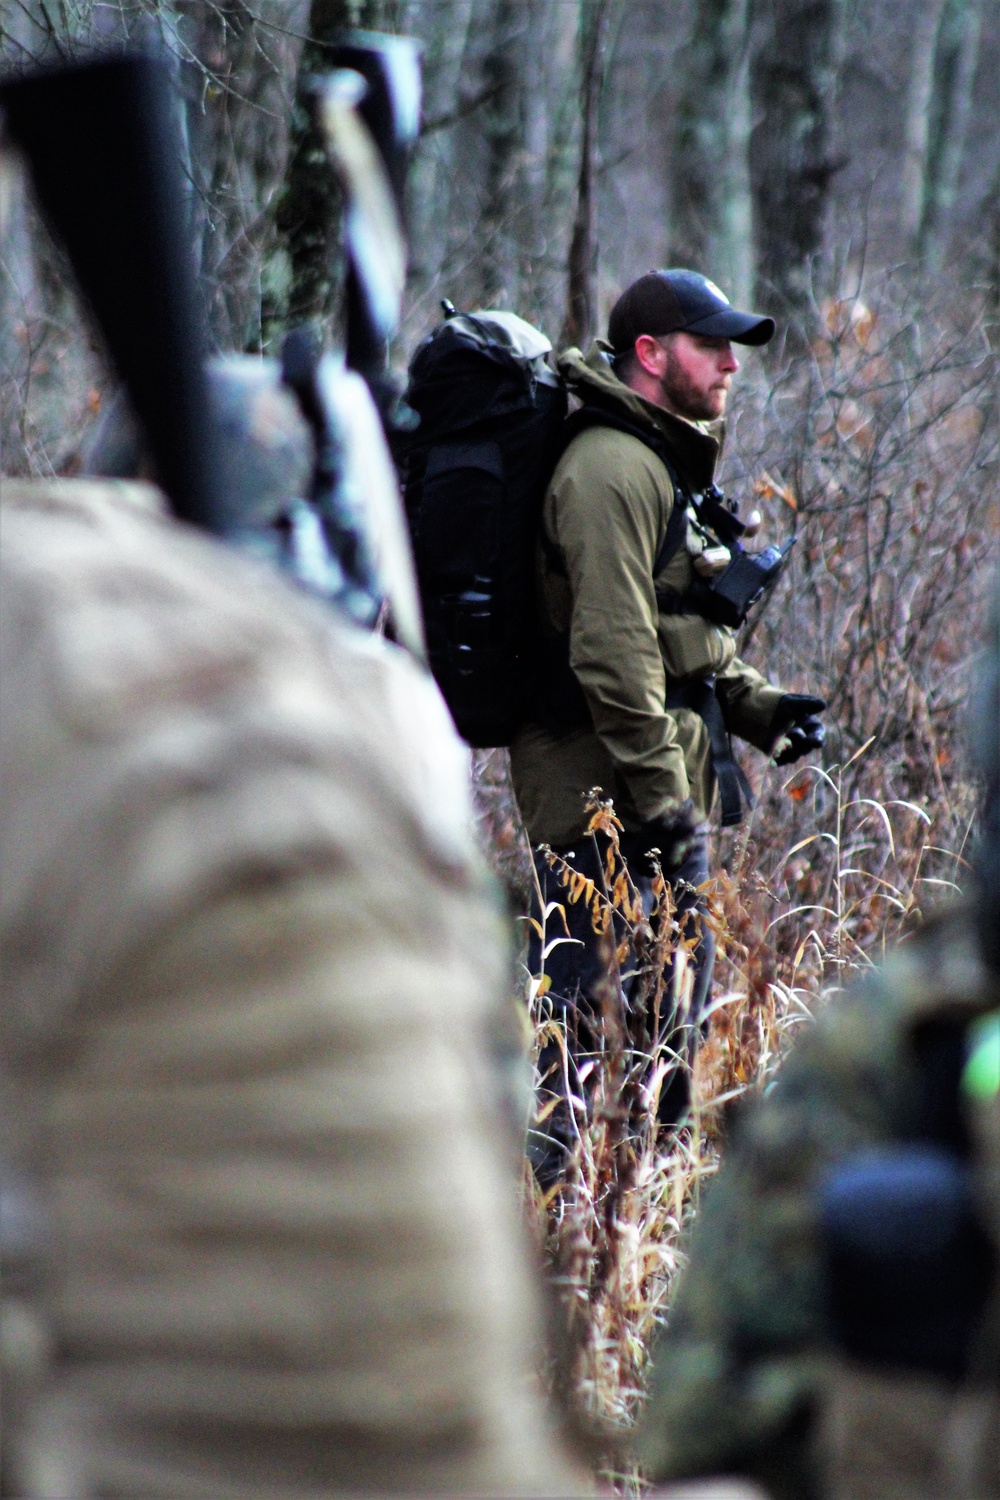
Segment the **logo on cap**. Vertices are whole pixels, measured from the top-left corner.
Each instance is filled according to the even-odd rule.
[[[703,280],[705,287],[723,302],[727,306],[731,305],[729,300],[719,287],[710,278],[704,277]]]

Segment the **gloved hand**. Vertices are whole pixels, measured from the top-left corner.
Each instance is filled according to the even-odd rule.
[[[780,766],[792,763],[811,751],[821,747],[825,739],[825,727],[816,716],[827,707],[825,700],[817,696],[798,694],[785,694],[778,702],[772,722],[772,753],[776,765]]]
[[[621,847],[634,875],[652,875],[653,869],[648,853],[655,848],[659,851],[659,863],[664,875],[668,878],[696,853],[706,849],[707,832],[705,824],[699,819],[692,800],[688,798],[660,817],[647,821],[637,831],[624,833],[621,838]]]

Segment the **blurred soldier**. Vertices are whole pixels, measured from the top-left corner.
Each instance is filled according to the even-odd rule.
[[[986,795],[975,898],[930,921],[852,996],[825,1011],[794,1051],[769,1095],[734,1120],[719,1180],[710,1187],[693,1235],[690,1260],[656,1356],[652,1395],[640,1447],[650,1474],[658,1478],[722,1471],[752,1474],[776,1497],[830,1497],[834,1500],[980,1500],[1000,1494],[1000,702],[1000,609],[994,609],[990,650],[982,666],[976,732]]]
[[[541,596],[549,659],[536,715],[511,747],[515,791],[532,844],[547,843],[599,883],[603,853],[590,848],[584,802],[590,788],[603,787],[624,823],[623,847],[641,876],[645,854],[655,846],[684,906],[708,873],[704,823],[719,787],[724,824],[738,823],[746,784],[731,752],[731,732],[786,763],[822,744],[821,699],[783,692],[737,658],[734,629],[782,561],[730,590],[736,574],[748,564],[738,539],[748,532],[713,486],[731,380],[738,367],[732,344],[764,345],[775,332],[772,319],[734,309],[712,281],[688,269],[645,274],[625,291],[611,312],[608,343],[598,343],[587,358],[574,349],[562,357],[559,370],[583,406],[570,420],[576,430],[555,472],[544,502]],[[560,945],[548,963],[553,996],[568,1004],[581,992],[584,1032],[601,965],[586,931],[570,927],[583,946]],[[710,982],[713,952],[708,932],[703,933],[692,1013],[699,1014]],[[683,1069],[660,1098],[663,1119],[678,1120],[687,1106]],[[537,862],[544,901],[562,899],[559,883],[541,859]]]
[[[6,1392],[21,1414],[5,1449],[5,1493],[24,1496],[321,1494],[351,1492],[575,1493],[582,1487],[527,1385],[536,1312],[517,1221],[513,1151],[498,1113],[490,1044],[500,1016],[505,971],[502,923],[470,846],[463,754],[430,680],[403,654],[350,629],[255,565],[166,518],[146,485],[3,481],[1,799],[5,838],[0,944],[5,978],[6,1164],[16,1186],[8,1210],[17,1294],[5,1313]]]

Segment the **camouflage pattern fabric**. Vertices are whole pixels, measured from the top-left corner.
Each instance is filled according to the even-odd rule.
[[[19,1248],[18,1279],[4,1265],[5,1492],[16,1497],[221,1500],[373,1493],[580,1494],[589,1481],[564,1452],[531,1381],[540,1316],[517,1210],[518,1143],[502,1121],[493,1054],[507,980],[505,921],[471,844],[466,759],[434,686],[406,655],[345,626],[270,573],[165,517],[151,487],[103,482],[2,482],[0,796],[5,841],[0,933],[4,976],[3,1155],[8,1174],[31,1187],[43,1211]]]
[[[900,1475],[890,1493],[981,1496],[1000,1493],[985,1476],[996,1459],[983,1447],[966,1459],[967,1483],[955,1480],[956,1467],[945,1460],[947,1434],[963,1428],[962,1406],[986,1404],[1000,1433],[999,1381],[984,1393],[958,1391],[947,1401],[932,1465],[913,1443],[878,1433],[865,1452],[894,1451],[900,1467],[881,1459],[881,1476],[866,1488],[845,1457],[862,1452],[859,1419],[880,1391],[883,1411],[893,1408],[879,1374],[865,1373],[869,1394],[858,1399],[865,1382],[830,1351],[817,1209],[816,1184],[826,1167],[861,1148],[889,1142],[962,1140],[975,1155],[981,1218],[997,1227],[1000,1184],[996,1096],[977,1104],[963,1095],[959,1079],[969,1026],[1000,1006],[1000,980],[983,965],[969,912],[960,908],[931,921],[850,996],[830,1005],[795,1049],[766,1098],[745,1107],[731,1120],[720,1177],[708,1188],[671,1318],[656,1350],[652,1394],[640,1441],[641,1457],[650,1475],[659,1480],[719,1472],[753,1475],[776,1497],[836,1496],[840,1500],[888,1494],[886,1471]],[[944,1400],[937,1386],[919,1407],[896,1401],[903,1434],[914,1414]],[[956,1489],[922,1487],[946,1469]],[[984,1334],[995,1340],[989,1359],[998,1370],[1000,1332],[994,1326]]]

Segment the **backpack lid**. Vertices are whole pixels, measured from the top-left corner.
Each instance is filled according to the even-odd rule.
[[[441,360],[447,360],[457,350],[465,350],[552,384],[559,384],[559,377],[547,366],[546,357],[554,347],[545,335],[515,314],[503,311],[489,310],[472,313],[453,314],[423,339],[416,350],[410,365],[410,377],[420,382]]]
[[[518,411],[537,409],[539,386],[561,390],[562,382],[546,361],[552,345],[546,336],[515,314],[496,310],[452,314],[420,343],[410,364],[406,401],[422,418],[410,444],[418,447],[448,434],[490,422]]]
[[[453,328],[457,325],[474,338],[492,346],[503,348],[524,362],[531,362],[551,352],[553,347],[547,336],[516,314],[500,310],[482,310],[469,314],[457,314],[447,321]]]

